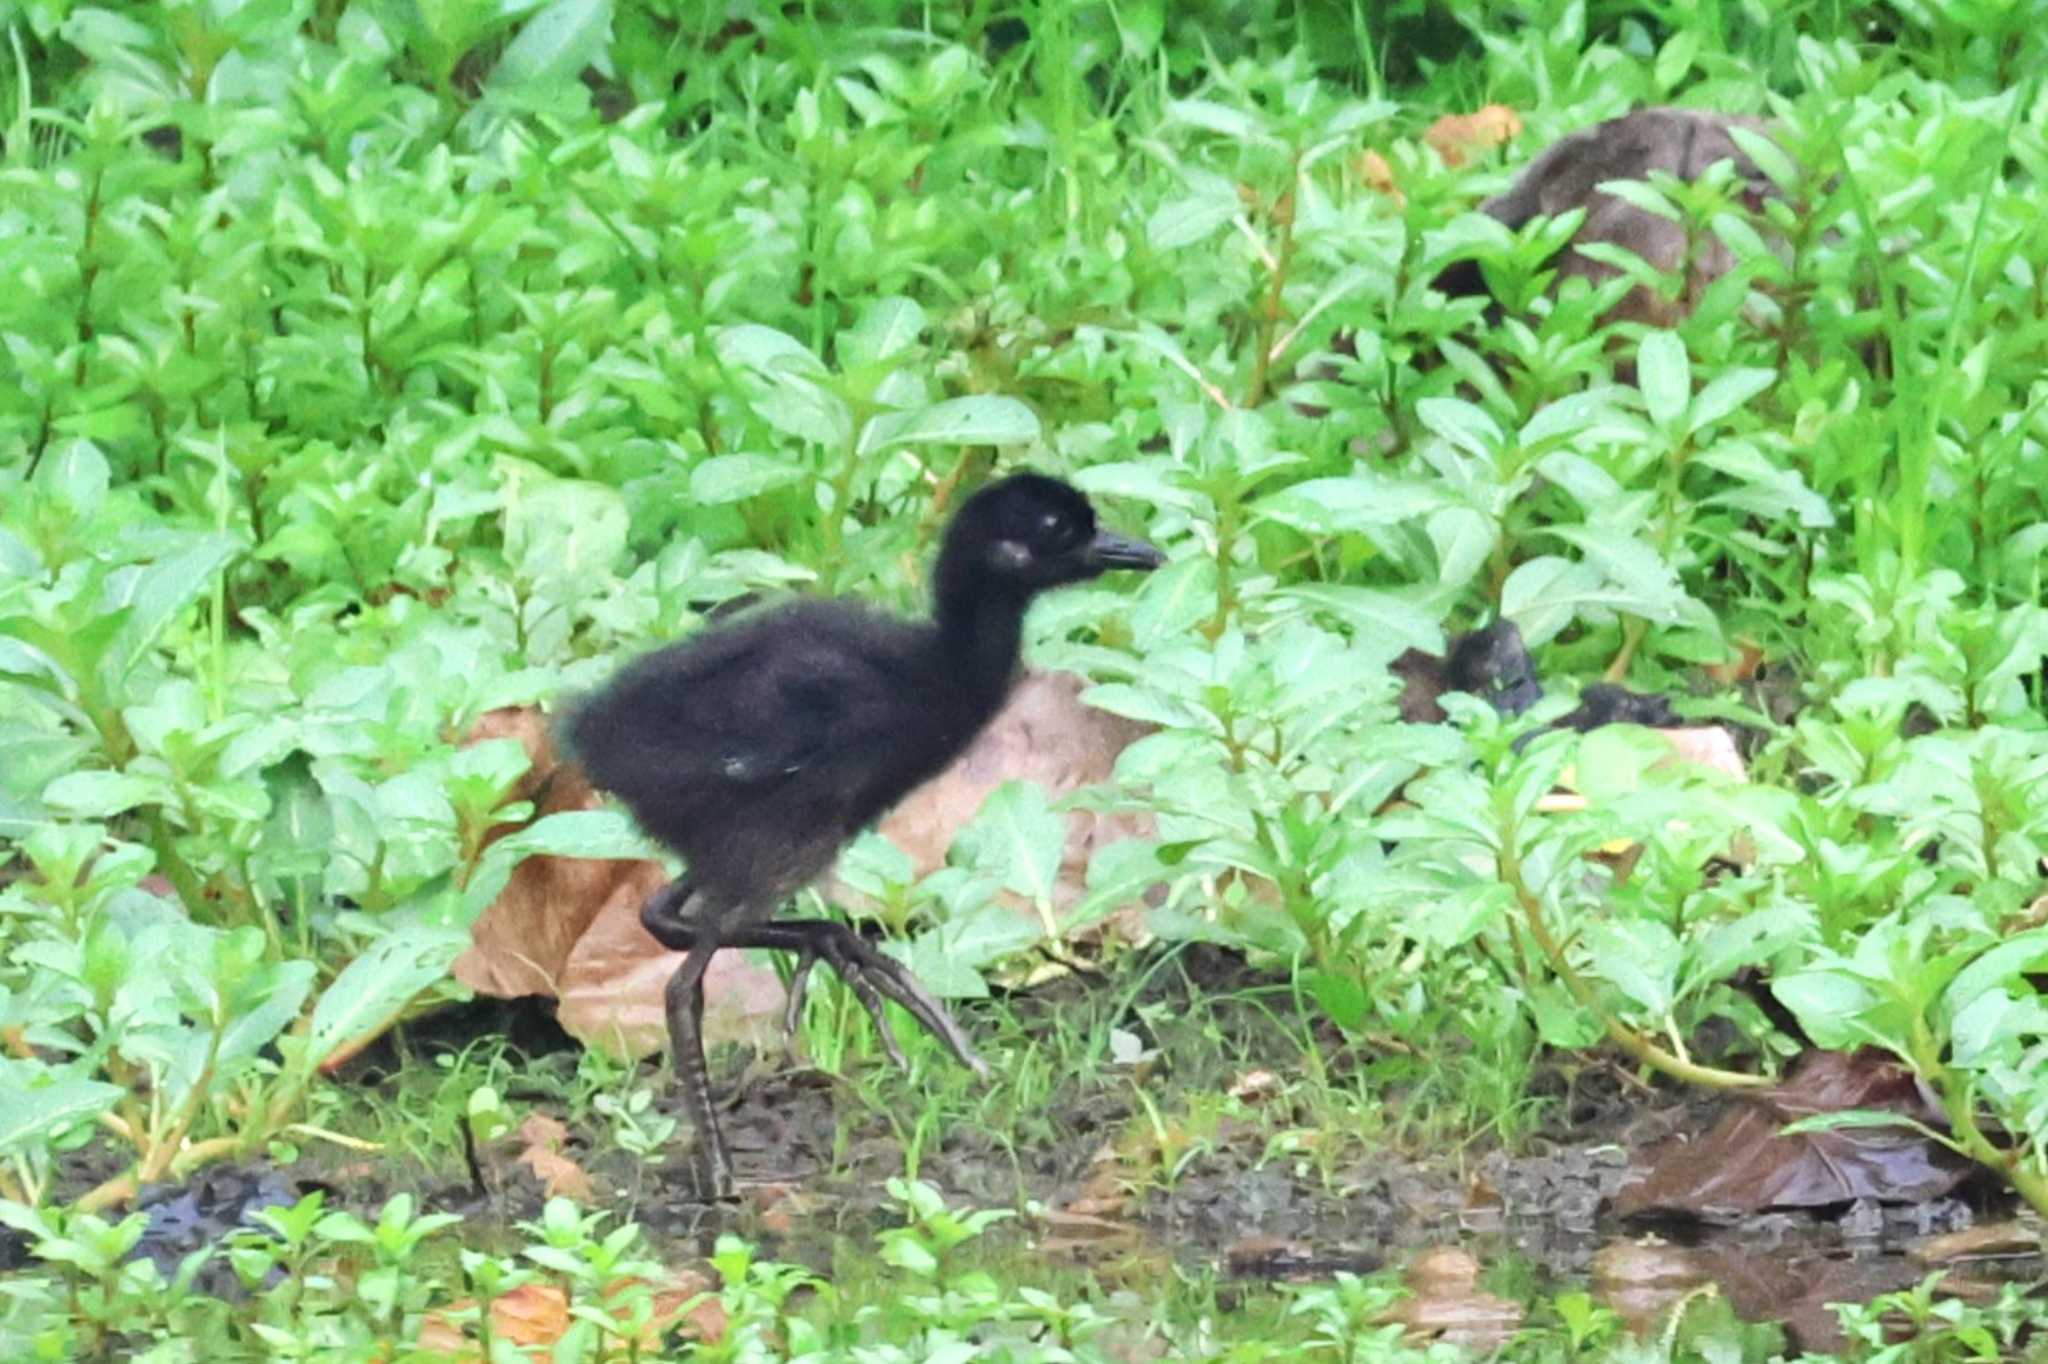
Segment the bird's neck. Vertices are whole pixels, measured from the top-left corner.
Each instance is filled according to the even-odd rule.
[[[1007,692],[1020,664],[1023,616],[1029,601],[1007,595],[940,593],[935,620],[943,656],[948,667],[954,669],[960,694],[972,703],[993,709]]]

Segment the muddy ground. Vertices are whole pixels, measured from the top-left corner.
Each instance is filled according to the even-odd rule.
[[[1280,1079],[1303,1064],[1298,1018],[1266,995],[1285,994],[1229,953],[1194,948],[1134,999],[1076,977],[1006,1002],[1022,1029],[1124,1026],[1140,1032],[1154,1059],[1140,1073],[1114,1066],[1068,1077],[1032,1120],[998,1132],[961,1120],[929,1138],[916,1171],[957,1203],[1033,1210],[995,1238],[1118,1278],[1161,1272],[1162,1260],[1236,1279],[1308,1278],[1405,1264],[1454,1246],[1484,1271],[1538,1293],[1587,1283],[1617,1306],[1640,1294],[1655,1302],[1711,1281],[1746,1319],[1785,1321],[1793,1345],[1825,1349],[1839,1342],[1828,1301],[1861,1299],[1915,1282],[1930,1272],[1913,1251],[1929,1237],[2012,1215],[2010,1197],[1975,1180],[1935,1201],[1890,1206],[1874,1202],[1710,1220],[1623,1221],[1612,1213],[1616,1193],[1642,1175],[1662,1143],[1710,1128],[1721,1101],[1646,1085],[1616,1067],[1543,1074],[1537,1083],[1550,1094],[1537,1133],[1512,1152],[1482,1146],[1411,1152],[1314,1130],[1315,1113],[1263,1107],[1293,1103]],[[686,1128],[651,1162],[623,1150],[602,1130],[575,1127],[555,1088],[507,1086],[513,1107],[566,1120],[556,1153],[593,1182],[597,1203],[639,1220],[660,1257],[676,1263],[708,1252],[720,1231],[740,1231],[772,1255],[830,1272],[834,1255],[899,1217],[883,1186],[906,1167],[897,1128],[848,1082],[819,1071],[725,1055],[720,1060],[722,1119],[746,1191],[738,1205],[707,1205],[696,1193]],[[232,1224],[240,1200],[272,1201],[324,1187],[331,1203],[372,1210],[391,1193],[410,1189],[432,1207],[464,1214],[465,1236],[485,1245],[538,1213],[548,1191],[513,1139],[434,1169],[314,1147],[288,1169],[219,1172],[194,1196],[155,1196],[169,1249]],[[547,1069],[574,1068],[565,1043],[535,1011],[492,1004],[416,1026],[401,1047],[413,1060],[506,1028]],[[1160,1116],[1173,1129],[1181,1113],[1236,1086],[1246,1100],[1168,1152],[1159,1147]],[[396,1086],[399,1052],[365,1057],[345,1080],[378,1091]],[[2040,1260],[2009,1256],[1972,1271],[1986,1283],[2041,1275]],[[1365,1043],[1319,1038],[1327,1065],[1366,1058]],[[1302,1139],[1337,1139],[1329,1152],[1301,1150]],[[83,1188],[102,1173],[81,1166],[69,1174]],[[663,1109],[675,1112],[675,1093],[657,1078]]]

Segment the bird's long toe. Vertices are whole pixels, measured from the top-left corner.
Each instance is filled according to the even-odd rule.
[[[834,966],[874,1017],[891,1057],[900,1067],[903,1063],[874,995],[878,994],[896,1002],[950,1049],[959,1061],[984,1080],[990,1076],[989,1068],[974,1050],[967,1037],[940,1002],[930,994],[904,965],[883,953],[851,931],[835,936],[829,952]]]
[[[908,1071],[908,1066],[887,1019],[882,993],[870,977],[866,964],[850,956],[843,956],[835,960],[834,964],[841,977],[873,1022],[879,1041],[890,1060],[899,1070]]]
[[[785,1048],[793,1061],[796,1056],[797,1039],[811,971],[818,959],[817,951],[808,947],[800,952],[787,986],[783,1022]]]

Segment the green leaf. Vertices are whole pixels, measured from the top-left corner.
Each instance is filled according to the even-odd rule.
[[[875,448],[912,444],[1014,445],[1035,442],[1041,437],[1040,423],[1031,408],[1015,399],[994,395],[976,395],[947,400],[904,416]]]
[[[793,377],[771,378],[767,390],[753,396],[752,405],[757,415],[777,430],[805,442],[835,450],[844,449],[853,438],[853,413],[847,403],[826,389]]]
[[[993,900],[905,944],[887,943],[884,948],[908,966],[916,977],[936,995],[946,998],[983,998],[990,992],[980,970],[1043,939],[1043,932],[1035,918]]]
[[[1777,520],[1790,519],[1803,528],[1824,529],[1835,525],[1833,507],[1808,486],[1798,468],[1777,463],[1748,440],[1723,440],[1694,455],[1694,463],[1713,469],[1737,481],[1738,487],[1704,499],[1704,505],[1725,506]]]
[[[1952,1016],[1978,997],[2008,991],[2024,995],[2033,989],[2025,977],[2048,972],[2048,928],[2036,928],[2015,934],[1999,942],[1973,959],[1955,975],[1943,992],[1942,1008]]]
[[[1187,485],[1188,472],[1169,458],[1121,461],[1091,465],[1076,472],[1072,481],[1083,491],[1093,495],[1125,498],[1156,507],[1198,512],[1207,507],[1210,499],[1198,490]],[[2048,528],[2044,528],[2044,538],[2048,538]]]
[[[1106,683],[1095,686],[1084,693],[1083,700],[1089,706],[1144,723],[1168,729],[1190,729],[1207,733],[1216,732],[1218,726],[1213,716],[1198,707],[1162,691],[1157,686],[1141,684]]]
[[[2048,1006],[2030,988],[2020,999],[1996,990],[1965,1001],[1955,1012],[1949,1028],[1953,1065],[1982,1070],[2001,1064],[2022,1066],[2028,1049],[2048,1036]]]
[[[1725,418],[1768,389],[1777,379],[1777,370],[1768,368],[1735,367],[1716,375],[1691,402],[1687,418],[1687,432],[1692,435]]]
[[[1764,965],[1780,952],[1806,939],[1815,930],[1812,910],[1796,901],[1788,899],[1775,902],[1729,922],[1718,924],[1690,943],[1682,993],[1690,993],[1713,981],[1725,979],[1744,967]]]
[[[1664,925],[1644,919],[1624,919],[1590,924],[1583,935],[1594,971],[1610,982],[1658,1024],[1668,1017],[1674,1002],[1680,954],[1678,939]]]
[[[1443,628],[1434,613],[1421,606],[1387,592],[1344,584],[1308,583],[1279,590],[1275,595],[1305,603],[1342,620],[1351,628],[1354,639],[1391,659],[1410,647],[1440,654],[1445,645]]]
[[[1549,1046],[1570,1050],[1585,1049],[1602,1038],[1603,1030],[1599,1020],[1587,1010],[1558,981],[1538,981],[1530,991],[1528,998],[1531,1013],[1535,1020],[1539,1037]]]
[[[43,791],[43,800],[58,810],[81,818],[103,819],[145,805],[173,801],[175,792],[162,780],[121,772],[98,770],[84,770],[68,773],[51,782]]]
[[[566,580],[587,585],[605,580],[624,552],[631,519],[624,498],[616,489],[591,481],[552,478],[508,458],[503,463],[508,472],[505,491],[505,557],[526,581]]]
[[[1529,648],[1534,649],[1552,639],[1586,609],[1609,604],[1604,578],[1595,568],[1556,556],[1540,556],[1516,566],[1502,587],[1500,613],[1515,621]]]
[[[776,489],[807,480],[812,475],[807,466],[761,454],[739,453],[708,457],[691,470],[690,492],[693,499],[707,505],[719,505],[743,501]]]
[[[27,1085],[10,1078],[0,1080],[0,1155],[21,1152],[109,1109],[128,1092],[120,1086],[85,1079],[61,1079],[46,1085]]]
[[[1731,124],[1726,128],[1730,138],[1778,188],[1789,191],[1795,189],[1801,179],[1801,172],[1796,162],[1769,136],[1753,129]]]
[[[937,1274],[939,1263],[933,1252],[905,1230],[907,1234],[888,1236],[882,1239],[881,1259],[888,1265],[921,1278],[930,1278]]]
[[[1661,623],[1672,624],[1705,614],[1685,591],[1675,569],[1651,545],[1636,537],[1607,528],[1590,526],[1554,526],[1551,533],[1579,548],[1589,565],[1598,569],[1605,581],[1605,604],[1615,609],[1628,611]]]
[[[79,439],[61,442],[37,471],[33,486],[53,494],[81,518],[89,517],[102,506],[110,486],[111,472],[104,455],[92,441]]]
[[[1300,980],[1328,1017],[1347,1033],[1356,1033],[1362,1030],[1371,1016],[1371,1002],[1361,978],[1354,972],[1319,970],[1306,970],[1301,973]]]
[[[1071,908],[1061,923],[1064,932],[1071,933],[1087,928],[1121,907],[1139,903],[1149,889],[1169,879],[1170,873],[1160,859],[1158,846],[1147,839],[1120,839],[1097,847],[1089,861],[1086,874],[1086,894]]]
[[[1255,112],[1206,100],[1182,99],[1168,102],[1164,111],[1167,122],[1195,127],[1220,135],[1234,142],[1247,142],[1259,139],[1267,135],[1264,120]]]
[[[1689,359],[1683,340],[1673,331],[1653,331],[1642,337],[1637,356],[1637,377],[1651,420],[1663,431],[1675,434],[1691,400],[1691,375]]]
[[[1849,1050],[1874,1042],[1897,1050],[1905,1044],[1904,1036],[1881,1035],[1865,1015],[1877,1013],[1881,1002],[1869,986],[1840,971],[1820,969],[1782,975],[1772,982],[1772,992],[1795,1016],[1816,1045],[1832,1050]]]
[[[1312,534],[1325,535],[1381,528],[1456,505],[1440,485],[1362,473],[1342,477],[1314,479],[1286,487],[1253,503],[1253,513]]]
[[[110,606],[127,604],[131,611],[118,629],[102,668],[102,676],[110,695],[122,695],[122,684],[144,652],[155,643],[166,627],[210,589],[215,575],[242,550],[242,542],[233,536],[209,533],[190,536],[186,548],[144,566],[126,581],[132,593],[124,602],[108,602]]]
[[[1842,1109],[1812,1114],[1786,1124],[1778,1130],[1784,1135],[1798,1135],[1815,1132],[1851,1129],[1902,1129],[1914,1131],[1943,1146],[1955,1149],[1953,1140],[1927,1124],[1895,1111],[1860,1109]]]
[[[527,21],[502,53],[486,84],[493,93],[515,94],[574,81],[584,69],[601,58],[611,43],[612,0],[556,0]]]
[[[824,363],[799,341],[783,332],[758,324],[741,324],[718,329],[714,342],[719,361],[725,365],[822,379],[830,375]]]
[[[1485,463],[1492,464],[1507,439],[1495,420],[1482,408],[1462,399],[1435,397],[1421,400],[1416,406],[1416,416],[1426,428],[1455,448]]]
[[[988,796],[974,820],[956,836],[955,844],[977,868],[999,877],[1004,887],[1041,905],[1051,904],[1066,842],[1065,820],[1049,808],[1043,787],[1031,782],[1015,780],[1003,783]]]
[[[644,860],[658,854],[639,832],[629,817],[614,809],[560,812],[542,817],[518,831],[492,842],[479,859],[462,896],[463,923],[471,923],[503,891],[517,865],[527,857],[536,854],[605,860]]]
[[[312,1015],[304,1065],[316,1067],[341,1046],[382,1030],[417,994],[445,978],[450,967],[471,942],[467,931],[414,923],[395,926],[349,963],[322,994]]]
[[[1611,195],[1648,214],[1675,222],[1682,222],[1685,214],[1664,193],[1644,181],[1621,179],[1600,181],[1596,186],[1601,192]]]
[[[1703,42],[1701,30],[1696,28],[1681,28],[1670,37],[1658,53],[1653,66],[1653,78],[1660,90],[1669,91],[1675,88],[1697,59]]]
[[[870,304],[853,327],[839,334],[835,341],[837,359],[842,369],[852,370],[899,358],[916,346],[926,325],[926,314],[921,306],[910,298],[890,297],[877,300]]]
[[[1192,172],[1188,177],[1188,194],[1162,202],[1145,222],[1145,239],[1156,252],[1168,252],[1207,241],[1246,208],[1237,195],[1237,181],[1211,172]]]

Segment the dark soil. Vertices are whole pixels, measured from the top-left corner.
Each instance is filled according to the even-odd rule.
[[[1241,1278],[1302,1277],[1404,1262],[1425,1246],[1462,1245],[1485,1262],[1520,1261],[1545,1285],[1584,1281],[1601,1250],[1650,1232],[1704,1258],[1740,1310],[1783,1319],[1794,1309],[1736,1286],[1747,1278],[1789,1292],[1810,1280],[1839,1295],[1853,1283],[1877,1292],[1916,1281],[1927,1270],[1901,1253],[1912,1239],[1965,1226],[2009,1200],[1982,1191],[1911,1207],[1862,1203],[1801,1213],[1773,1212],[1721,1224],[1625,1225],[1609,1212],[1615,1193],[1643,1171],[1646,1151],[1674,1133],[1703,1133],[1716,1117],[1715,1100],[1644,1086],[1617,1071],[1582,1072],[1546,1111],[1548,1126],[1519,1150],[1386,1151],[1335,1133],[1334,1157],[1268,1151],[1273,1132],[1312,1123],[1313,1113],[1220,1118],[1171,1163],[1138,1140],[1153,1129],[1137,1085],[1162,1115],[1228,1089],[1248,1061],[1283,1074],[1301,1065],[1300,1024],[1287,993],[1228,953],[1198,948],[1146,976],[1144,986],[1076,978],[1003,1002],[1025,1037],[1060,1023],[1086,1037],[1117,1026],[1137,1033],[1157,1056],[1146,1073],[1115,1066],[1070,1075],[1029,1121],[958,1122],[927,1138],[916,1173],[960,1203],[1047,1210],[1017,1226],[1085,1261],[1135,1247]],[[618,1209],[644,1225],[660,1257],[675,1263],[709,1251],[718,1232],[736,1229],[772,1255],[829,1270],[839,1246],[864,1244],[899,1215],[883,1186],[906,1169],[898,1127],[851,1081],[781,1064],[751,1066],[721,1088],[724,1127],[740,1177],[757,1188],[737,1206],[707,1206],[695,1192],[685,1128],[666,1157],[643,1163],[599,1130],[571,1130],[564,1152]],[[545,1191],[510,1149],[477,1153],[473,1168],[407,1169],[394,1159],[312,1150],[291,1170],[215,1181],[221,1191],[327,1188],[330,1204],[372,1211],[391,1193],[411,1189],[430,1207],[464,1214],[466,1239],[481,1247],[539,1213]],[[546,1028],[506,1018],[501,1006],[449,1024],[446,1037],[415,1028],[404,1045],[415,1054],[462,1042],[471,1025],[517,1032],[547,1053],[559,1045]],[[181,1227],[231,1224],[241,1212],[157,1195]],[[358,1083],[388,1085],[398,1067],[390,1057],[362,1062]],[[1317,1041],[1330,1065],[1359,1048],[1334,1037]],[[521,1108],[546,1109],[548,1089],[513,1095]]]

